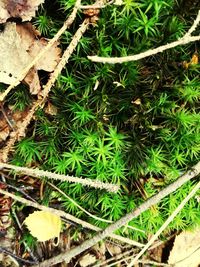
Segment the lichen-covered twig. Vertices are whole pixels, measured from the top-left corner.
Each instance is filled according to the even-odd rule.
[[[114,184],[104,183],[98,180],[94,180],[83,178],[76,177],[67,175],[63,175],[54,173],[48,171],[44,171],[37,168],[20,167],[18,166],[13,165],[0,162],[0,169],[4,168],[13,170],[18,173],[23,173],[21,174],[29,175],[35,177],[41,178],[42,177],[46,177],[55,180],[59,180],[63,182],[63,181],[75,183],[79,183],[85,186],[95,187],[96,188],[100,189],[104,189],[110,192],[116,192],[119,190],[119,186]]]
[[[89,59],[94,62],[108,63],[111,64],[122,63],[131,61],[135,61],[151,56],[164,51],[175,47],[181,45],[183,45],[200,40],[200,35],[196,36],[191,36],[192,32],[194,32],[200,21],[200,11],[199,11],[197,16],[193,23],[193,24],[189,30],[183,37],[178,40],[168,44],[164,45],[161,46],[154,49],[151,49],[141,53],[134,55],[122,57],[110,57],[88,56],[88,60]]]
[[[157,194],[150,198],[138,207],[111,225],[110,225],[105,229],[101,232],[97,234],[92,238],[83,242],[81,245],[71,249],[66,252],[64,252],[50,259],[44,261],[38,265],[33,266],[35,267],[47,267],[64,261],[69,263],[71,259],[76,256],[83,252],[94,245],[98,242],[105,238],[118,229],[129,222],[131,220],[137,217],[143,212],[147,210],[152,206],[157,204],[158,203],[165,197],[175,191],[188,181],[197,176],[200,172],[200,162],[199,162],[191,168],[191,169],[181,176],[174,182],[166,187]]]
[[[0,102],[2,102],[11,90],[19,84],[24,78],[28,72],[41,58],[47,51],[60,37],[73,22],[76,17],[81,1],[82,0],[77,0],[74,7],[72,12],[68,18],[60,29],[55,35],[41,51],[32,61],[20,74],[19,77],[17,77],[16,81],[9,86],[4,92],[0,94]]]
[[[102,229],[98,227],[84,221],[80,219],[61,210],[59,210],[45,206],[39,204],[21,197],[13,194],[4,190],[0,189],[0,194],[2,194],[10,197],[15,200],[24,204],[28,206],[31,206],[37,209],[50,212],[66,219],[76,223],[77,224],[81,225],[85,228],[93,230],[98,232],[102,230]],[[143,244],[140,243],[130,239],[114,234],[112,234],[108,236],[110,237],[124,243],[126,243],[130,245],[139,247],[143,247]],[[51,266],[50,264],[48,267]]]
[[[51,75],[46,85],[44,85],[43,89],[40,96],[43,98],[40,101],[41,103],[45,101],[51,88],[55,82],[62,70],[68,62],[69,59],[75,49],[81,38],[87,29],[89,25],[90,24],[89,19],[85,19],[80,26],[74,35],[69,45],[63,54],[63,55],[60,61],[54,71]]]
[[[186,204],[196,193],[200,188],[200,182],[197,183],[197,184],[185,198],[180,204],[168,218],[156,233],[152,236],[148,242],[137,255],[128,265],[127,267],[131,267],[135,265],[138,260],[146,251],[154,242],[165,229],[173,220],[177,215],[183,208]]]

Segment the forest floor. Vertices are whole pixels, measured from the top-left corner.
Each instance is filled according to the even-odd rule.
[[[197,267],[200,263],[200,211],[200,183],[198,179],[200,171],[200,69],[199,57],[200,25],[200,2],[187,0],[123,0],[89,2],[77,0],[6,0],[0,2],[0,204],[0,266],[34,266],[43,267],[56,266],[69,267],[132,266],[139,267],[156,266]]]

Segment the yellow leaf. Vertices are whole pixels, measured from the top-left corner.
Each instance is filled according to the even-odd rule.
[[[198,54],[199,53],[195,52],[192,57],[190,61],[191,62],[183,61],[183,66],[186,70],[187,69],[192,65],[197,65],[199,62]]]
[[[194,65],[198,64],[198,54],[196,53],[194,53],[190,62],[191,65]]]
[[[35,211],[35,212],[29,215],[24,221],[31,234],[35,237],[40,241],[42,242],[59,236],[61,229],[61,221],[60,217],[56,215],[49,212],[43,211]]]

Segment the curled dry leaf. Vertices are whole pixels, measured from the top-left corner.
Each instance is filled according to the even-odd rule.
[[[0,33],[0,82],[7,84],[12,84],[17,78],[24,69],[37,55],[49,42],[44,38],[39,38],[39,34],[31,24],[32,23],[26,23],[19,25],[14,24],[16,23],[7,23],[3,32]],[[38,70],[42,70],[52,72],[57,64],[60,58],[61,50],[58,46],[58,43],[55,43],[44,55],[37,63],[27,74],[24,80],[25,83],[29,85],[30,91],[33,94],[37,94],[41,88],[38,74]]]
[[[45,2],[43,1],[45,0],[1,0],[0,3],[0,23],[4,23],[6,22],[8,18],[12,17],[17,18],[21,18],[23,22],[24,21],[30,21],[32,17],[34,17],[39,5]]]
[[[169,256],[168,263],[174,266],[175,267],[198,267],[200,263],[200,251],[199,247],[200,241],[200,230],[199,228],[194,231],[183,231],[180,235],[176,236],[173,248],[172,249]]]

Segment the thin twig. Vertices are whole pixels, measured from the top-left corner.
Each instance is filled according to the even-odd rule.
[[[35,264],[38,262],[36,261],[32,261],[26,260],[14,254],[6,249],[7,248],[0,247],[0,252],[10,256],[14,258],[16,260],[18,261],[16,262],[21,262],[21,263],[30,265]]]
[[[108,223],[112,223],[112,221],[104,219],[103,219],[92,214],[86,210],[82,207],[75,201],[66,194],[56,186],[49,182],[47,183],[57,191],[71,202],[82,211],[92,218],[96,219],[94,220],[102,221]]]
[[[198,13],[198,14],[191,27],[188,31],[183,37],[178,40],[165,45],[163,45],[154,49],[151,49],[141,53],[134,55],[122,57],[109,57],[111,58],[106,57],[92,56],[88,56],[88,60],[89,59],[94,62],[108,63],[111,64],[122,63],[131,61],[135,61],[151,56],[164,51],[175,47],[181,45],[183,45],[200,40],[200,35],[198,36],[191,36],[192,32],[195,30],[198,25],[200,21],[200,9]]]
[[[175,210],[168,218],[160,228],[151,238],[148,242],[137,255],[128,265],[127,267],[132,267],[138,260],[146,251],[154,242],[165,229],[173,220],[177,215],[183,208],[186,204],[196,193],[199,190],[200,186],[200,182],[197,183],[197,184],[185,198]]]
[[[10,85],[4,92],[0,94],[0,102],[2,102],[11,90],[19,84],[24,78],[28,72],[41,58],[48,50],[60,37],[73,22],[76,17],[79,6],[80,6],[81,0],[77,0],[74,7],[72,12],[67,20],[66,20],[61,28],[55,35],[48,43],[47,46],[42,49],[39,53],[26,68],[24,68],[20,74],[15,81],[15,82]]]
[[[190,35],[194,32],[198,25],[200,21],[200,10],[199,10],[196,18],[193,23],[193,24],[188,31],[184,36],[185,37],[192,36]]]
[[[163,45],[154,49],[151,49],[141,53],[134,55],[122,57],[113,57],[107,58],[109,57],[90,56],[86,57],[90,60],[94,62],[107,63],[111,64],[122,63],[131,61],[135,61],[151,56],[164,51],[175,47],[181,45],[183,45],[200,40],[200,35],[198,36],[190,36],[183,38],[180,39],[169,44]]]
[[[76,206],[85,213],[89,216],[95,219],[96,220],[108,223],[114,223],[112,222],[114,221],[110,220],[103,219],[92,214],[86,210],[75,201],[66,194],[56,186],[53,184],[49,182],[47,182],[47,183],[61,194],[65,197]],[[131,229],[135,231],[139,231],[144,233],[146,232],[142,230],[135,227],[134,227],[127,225],[124,227]]]
[[[85,228],[93,230],[98,232],[102,230],[102,229],[89,223],[77,218],[76,217],[65,212],[61,210],[59,210],[45,206],[39,204],[21,197],[13,194],[4,190],[0,189],[0,194],[3,194],[10,197],[15,200],[24,204],[28,206],[31,206],[37,209],[50,212],[64,218],[77,224],[81,225]],[[109,236],[110,237],[124,243],[128,243],[127,244],[139,247],[143,247],[143,244],[140,243],[130,239],[114,234],[111,233]]]
[[[87,178],[82,178],[66,175],[62,175],[54,173],[48,171],[44,171],[37,168],[33,169],[34,168],[23,167],[17,166],[10,164],[0,162],[0,169],[3,168],[9,169],[13,170],[18,173],[23,173],[23,174],[39,178],[44,177],[50,178],[50,179],[63,181],[75,183],[79,183],[83,185],[84,186],[88,186],[106,190],[110,192],[116,192],[119,190],[119,186],[114,184],[104,183],[98,180],[94,180]]]
[[[121,227],[134,218],[138,217],[141,213],[147,210],[152,206],[157,204],[158,203],[165,197],[175,191],[188,181],[197,176],[200,172],[200,162],[199,162],[191,168],[191,169],[181,176],[174,182],[146,201],[137,208],[120,219],[102,231],[92,238],[83,242],[81,245],[71,249],[71,250],[62,253],[50,259],[44,261],[38,265],[34,266],[35,267],[47,267],[59,263],[63,261],[70,262],[71,259],[76,256],[83,252],[94,245],[98,242],[105,238],[113,232],[120,228]]]
[[[39,262],[38,258],[34,255],[32,251],[25,241],[24,239],[22,242],[25,247],[25,248],[29,253],[32,258],[35,262]],[[22,234],[22,226],[14,209],[11,209],[11,213],[15,220],[17,225],[19,228]]]

